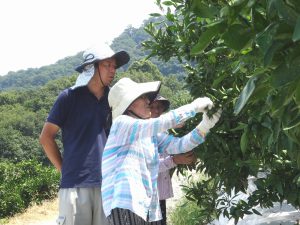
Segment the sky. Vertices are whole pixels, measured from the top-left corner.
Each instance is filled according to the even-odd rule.
[[[155,0],[2,0],[0,4],[0,75],[5,75],[10,71],[17,71],[21,69],[36,68],[54,63],[60,59],[74,55],[99,42],[104,42],[111,44],[112,40],[117,37],[130,25],[136,28],[140,27],[144,20],[148,19],[150,13],[159,12],[158,6],[155,5]]]

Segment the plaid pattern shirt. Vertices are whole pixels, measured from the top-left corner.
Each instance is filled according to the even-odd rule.
[[[116,118],[113,122],[107,142],[102,157],[102,198],[105,215],[109,217],[112,209],[117,208],[129,209],[146,221],[156,221],[162,219],[160,210],[157,184],[157,180],[159,169],[159,153],[166,152],[170,154],[176,154],[186,152],[191,150],[204,141],[205,134],[196,129],[196,128],[186,135],[182,137],[175,137],[166,133],[167,130],[183,122],[196,115],[193,106],[189,104],[169,112],[159,117],[145,120],[133,118],[126,115],[122,115]]]

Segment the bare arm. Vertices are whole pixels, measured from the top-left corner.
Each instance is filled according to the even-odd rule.
[[[41,144],[48,158],[58,171],[61,171],[62,163],[62,157],[57,144],[55,140],[55,137],[58,132],[60,128],[56,125],[48,122],[46,122],[43,128],[39,138]]]
[[[189,165],[195,163],[197,159],[194,152],[193,151],[189,151],[189,152],[178,154],[173,155],[173,159],[174,163],[178,164],[182,164]]]
[[[195,153],[193,151],[189,151],[189,152],[178,154],[176,154],[172,156],[160,157],[159,162],[159,172],[164,172],[173,168],[180,164],[183,165],[189,165],[194,164],[197,160]]]

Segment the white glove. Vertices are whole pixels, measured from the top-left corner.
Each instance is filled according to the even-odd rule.
[[[213,102],[209,99],[211,98],[205,97],[201,97],[196,99],[191,103],[197,113],[200,112],[204,113],[205,112],[213,107]]]
[[[204,112],[202,120],[196,128],[201,131],[205,133],[206,133],[212,128],[213,128],[218,121],[221,115],[221,109],[219,109],[218,112],[215,113],[212,117],[213,118],[209,118],[207,114],[205,113]]]

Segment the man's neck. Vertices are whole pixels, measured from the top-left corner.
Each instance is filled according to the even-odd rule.
[[[92,79],[88,84],[88,88],[90,91],[90,92],[94,94],[97,99],[99,99],[103,96],[105,88],[105,86],[101,85],[103,84],[99,82],[95,79]]]

